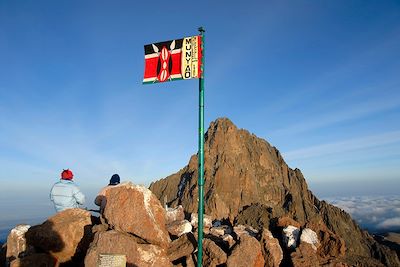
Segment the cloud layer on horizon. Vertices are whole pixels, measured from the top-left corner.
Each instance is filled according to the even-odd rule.
[[[348,212],[357,223],[363,228],[367,229],[371,232],[379,232],[400,231],[400,196],[396,195],[397,196],[368,196],[346,197],[335,197],[324,199],[328,202]]]

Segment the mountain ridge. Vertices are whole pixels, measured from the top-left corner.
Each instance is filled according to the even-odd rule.
[[[246,130],[237,128],[228,118],[219,118],[211,123],[205,135],[205,172],[204,199],[205,213],[218,220],[228,220],[233,224],[239,220],[243,222],[252,222],[254,227],[268,227],[273,230],[274,223],[279,218],[285,216],[294,220],[303,226],[310,225],[329,231],[338,243],[343,239],[346,247],[345,259],[350,264],[376,264],[375,260],[387,266],[396,266],[400,265],[398,258],[387,248],[378,244],[367,232],[362,231],[348,213],[324,201],[320,201],[308,188],[305,178],[299,169],[291,169],[284,160],[278,149],[267,142]],[[162,202],[166,200],[168,205],[174,207],[182,205],[186,212],[197,212],[197,178],[197,155],[193,155],[186,166],[176,173],[158,181],[151,183],[150,189]],[[250,218],[242,215],[250,208],[255,213],[259,212],[260,218]]]

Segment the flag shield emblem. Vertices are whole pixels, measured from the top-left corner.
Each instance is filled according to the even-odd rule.
[[[189,37],[145,45],[144,47],[145,57],[145,66],[143,83],[145,84],[184,79],[199,78],[201,74],[201,36],[193,36]]]

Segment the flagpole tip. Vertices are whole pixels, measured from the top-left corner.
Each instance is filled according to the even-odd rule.
[[[198,30],[200,33],[206,32],[205,31],[203,27],[199,27]]]

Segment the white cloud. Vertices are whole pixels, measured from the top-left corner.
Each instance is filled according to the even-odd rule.
[[[400,217],[393,217],[395,218],[390,218],[385,220],[378,225],[379,228],[392,228],[399,227],[400,229]]]
[[[399,213],[400,209],[399,204],[400,200],[400,196],[360,196],[358,197],[345,197],[327,198],[326,201],[346,211],[360,224],[362,228],[366,228],[374,232],[396,230],[400,228],[400,218]]]

